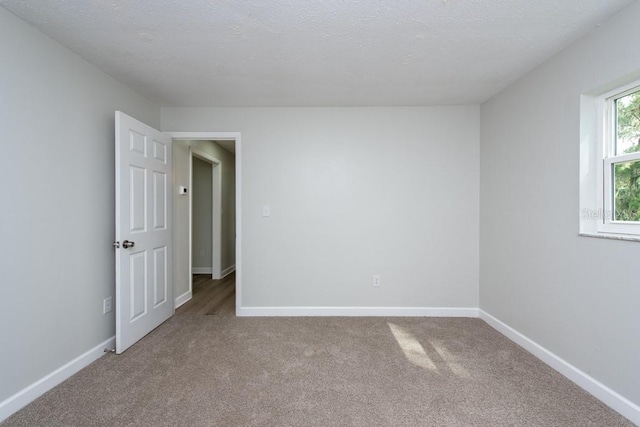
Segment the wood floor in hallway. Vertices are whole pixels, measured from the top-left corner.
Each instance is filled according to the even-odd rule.
[[[193,295],[191,300],[181,306],[176,310],[176,314],[230,315],[235,315],[236,300],[235,283],[235,271],[222,279],[218,280],[211,279],[211,275],[207,274],[199,274],[193,276]]]

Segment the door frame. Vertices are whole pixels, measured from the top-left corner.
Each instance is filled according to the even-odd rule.
[[[242,307],[242,262],[241,258],[242,250],[241,206],[242,202],[241,191],[242,187],[241,172],[241,132],[163,132],[170,136],[172,140],[202,140],[235,141],[235,206],[236,210],[235,215],[236,240],[235,255],[236,287],[236,316]],[[191,293],[192,279],[192,275],[189,284]],[[192,262],[190,255],[188,263]],[[188,269],[191,273],[191,264]],[[175,195],[172,191],[172,199]],[[191,241],[189,245],[191,251]]]
[[[221,279],[222,265],[222,182],[222,162],[210,155],[196,148],[189,146],[189,153],[189,214],[189,278],[190,282],[188,290],[192,291],[193,267],[193,201],[194,194],[193,190],[194,162],[195,157],[211,165],[212,199],[212,213],[211,220],[212,226],[211,247],[211,279]]]

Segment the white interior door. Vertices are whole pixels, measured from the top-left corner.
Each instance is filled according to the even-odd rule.
[[[116,184],[116,243],[116,291],[116,352],[120,354],[171,316],[174,311],[172,283],[171,206],[170,191],[172,184],[171,138],[121,112],[116,112],[115,170]]]

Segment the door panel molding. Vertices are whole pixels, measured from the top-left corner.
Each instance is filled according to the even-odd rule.
[[[121,353],[174,314],[173,300],[172,241],[171,189],[170,185],[172,174],[171,137],[121,112],[116,112],[115,168],[116,186],[116,235],[114,241],[124,242],[116,250],[116,353]]]

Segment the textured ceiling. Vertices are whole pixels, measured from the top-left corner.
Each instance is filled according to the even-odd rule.
[[[68,47],[118,80],[164,106],[369,106],[475,104],[484,101],[634,0],[211,0],[0,0],[1,5]]]

